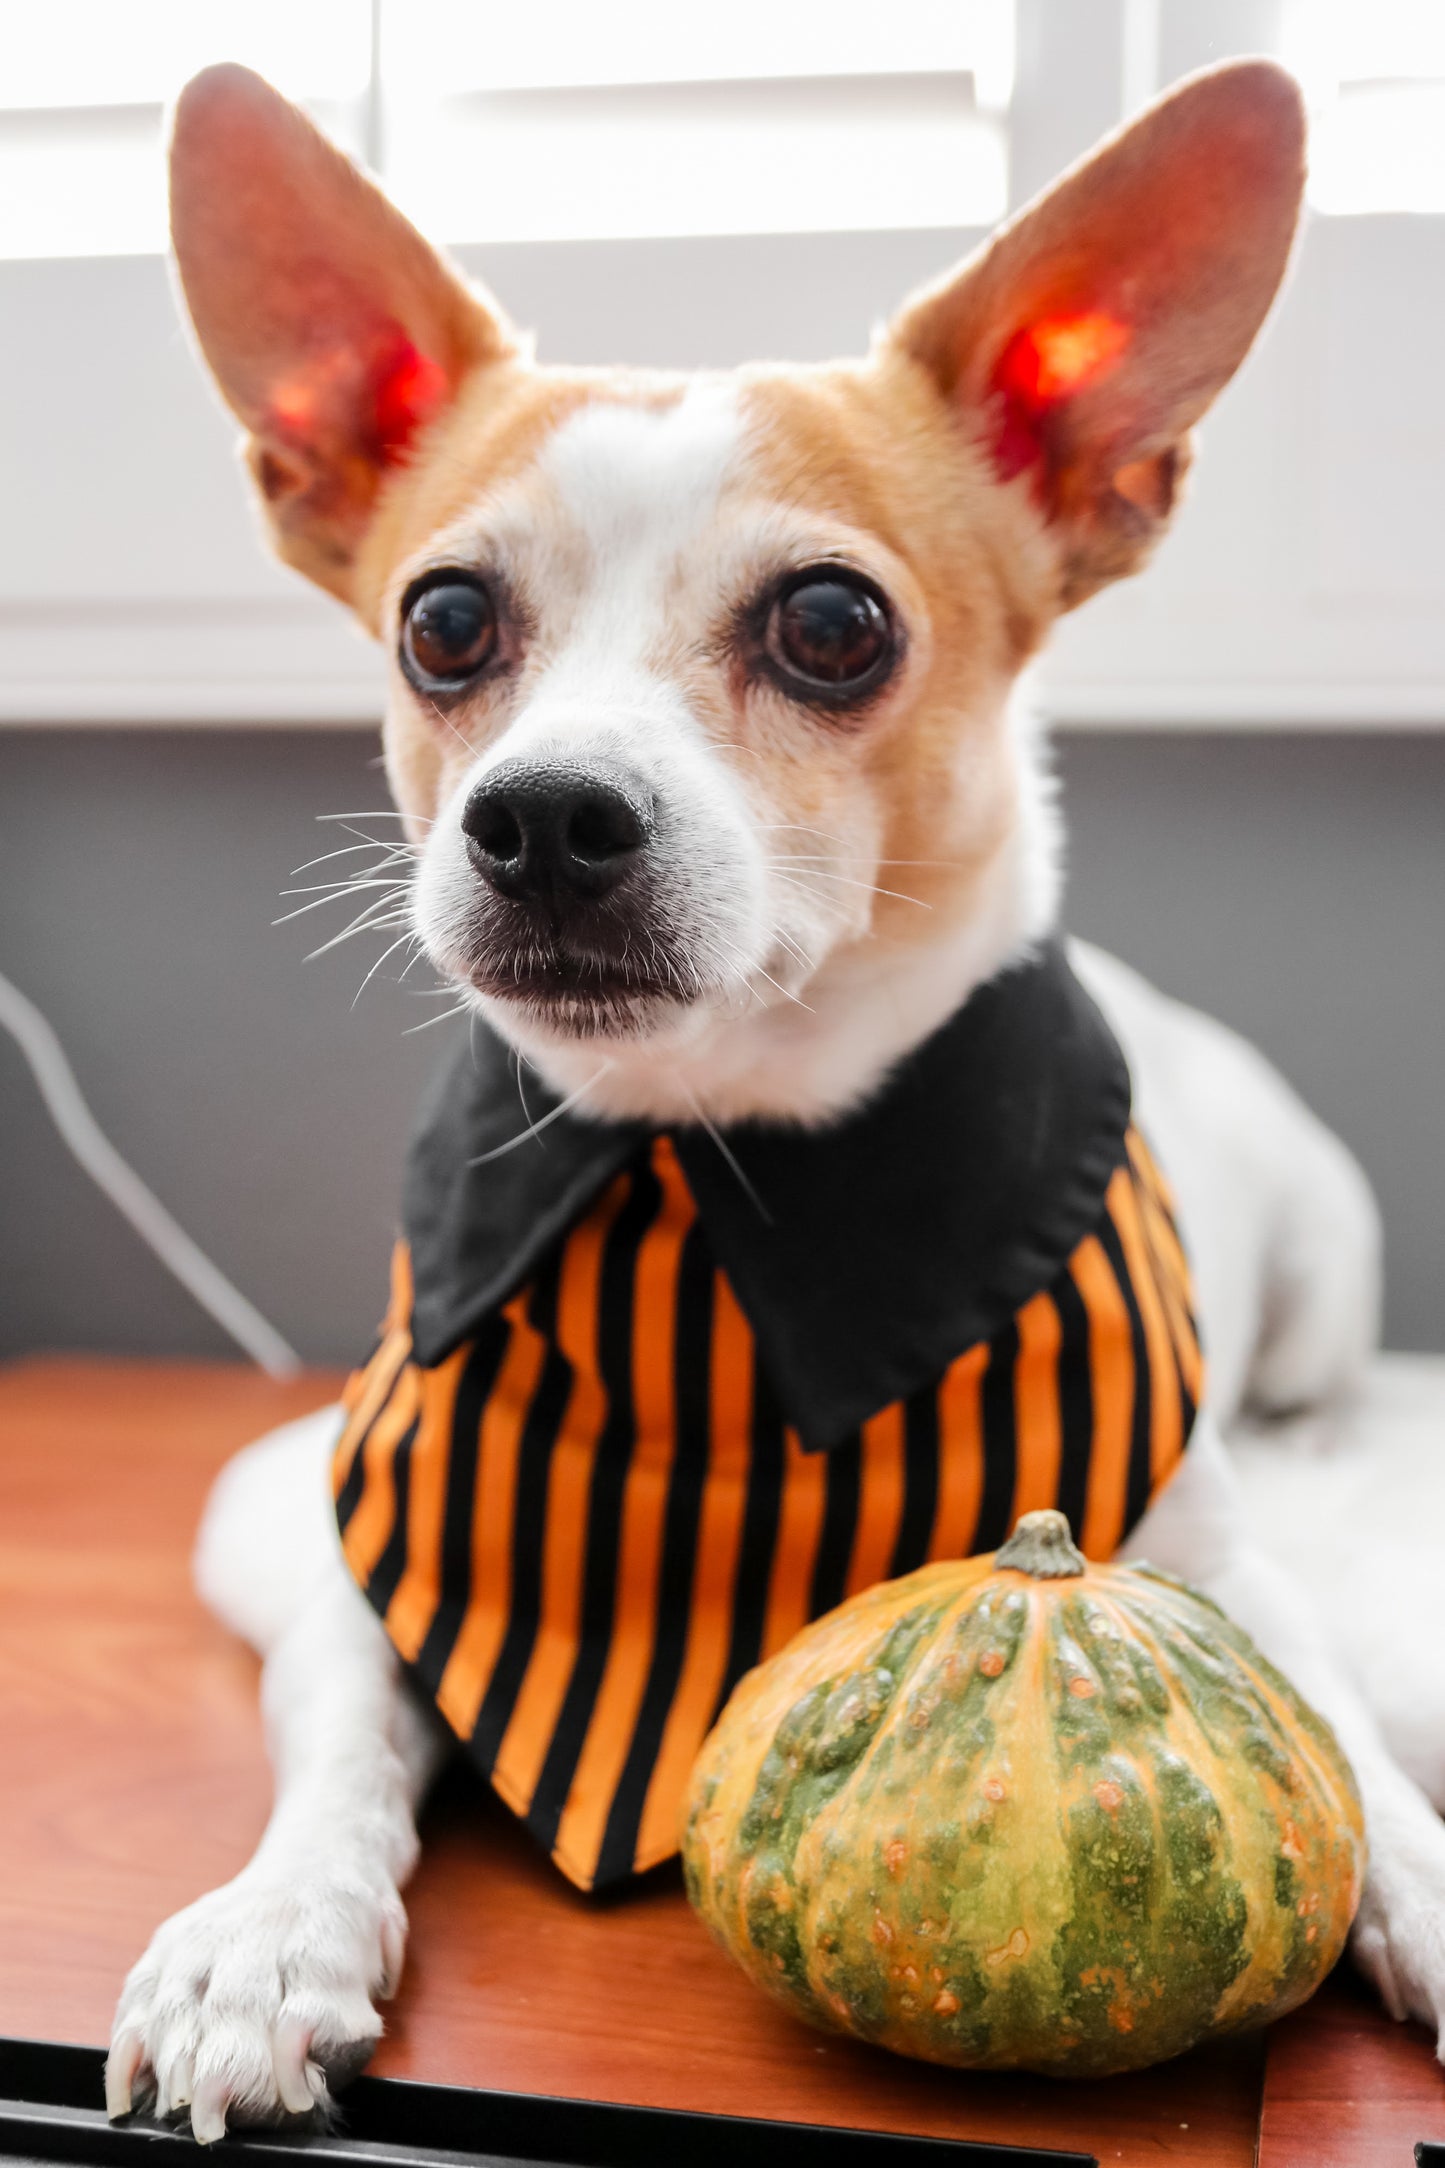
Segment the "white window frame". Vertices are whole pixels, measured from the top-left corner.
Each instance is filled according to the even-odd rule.
[[[1057,721],[1111,727],[1445,727],[1445,546],[1433,512],[1445,451],[1430,361],[1445,347],[1445,217],[1308,219],[1290,288],[1265,338],[1206,426],[1193,499],[1155,566],[1065,623],[1039,676],[1040,704]],[[216,409],[178,327],[167,271],[158,258],[0,264],[0,588],[0,723],[354,725],[380,716],[381,664],[337,608],[264,560],[233,463],[234,425]],[[725,363],[761,351],[807,358],[862,348],[870,320],[979,236],[932,231],[684,242],[520,245],[462,252],[524,321],[540,325],[544,359]],[[1020,0],[1020,62],[1011,122],[1013,197],[1021,201],[1164,82],[1194,65],[1274,44],[1280,0]]]

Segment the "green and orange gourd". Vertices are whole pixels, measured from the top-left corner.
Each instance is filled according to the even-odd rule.
[[[1341,1951],[1359,1898],[1365,1853],[1354,1780],[1331,1732],[1214,1603],[1148,1565],[1088,1566],[1058,1513],[1028,1514],[996,1556],[931,1565],[843,1604],[742,1680],[698,1757],[682,1842],[690,1898],[716,1937],[753,1978],[805,2018],[911,2055],[957,2066],[1103,2075],[1155,2063],[1213,2035],[1277,2018],[1311,1994]]]

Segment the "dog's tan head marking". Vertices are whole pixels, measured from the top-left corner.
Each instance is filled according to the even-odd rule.
[[[1302,108],[1290,78],[1266,62],[1228,66],[1183,85],[1067,175],[958,272],[911,300],[860,362],[683,377],[536,367],[493,303],[467,285],[301,115],[245,70],[209,70],[181,97],[172,168],[177,257],[200,344],[249,436],[249,458],[281,555],[350,603],[393,655],[387,770],[421,851],[415,919],[432,958],[560,1085],[588,1084],[593,1106],[652,1114],[830,1113],[855,1098],[978,982],[1051,922],[1058,884],[1047,783],[1008,688],[1059,612],[1142,563],[1172,511],[1193,425],[1245,354],[1285,268],[1302,183]]]

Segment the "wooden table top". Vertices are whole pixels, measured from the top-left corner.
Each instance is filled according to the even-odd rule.
[[[710,1943],[687,1909],[675,1871],[662,1870],[625,1897],[591,1901],[574,1893],[480,1785],[458,1770],[426,1815],[424,1860],[408,1895],[412,1929],[406,1978],[373,2067],[382,2075],[1091,2151],[1113,2168],[1170,2161],[1219,2168],[1406,2168],[1416,2138],[1445,2138],[1445,2080],[1422,2033],[1392,2026],[1353,1981],[1343,1977],[1269,2038],[1231,2042],[1131,2078],[1085,2085],[944,2073],[806,2030],[758,1995]],[[161,1918],[241,1866],[264,1823],[268,1793],[252,1657],[205,1614],[189,1587],[188,1549],[207,1484],[226,1454],[265,1428],[333,1396],[338,1381],[318,1373],[282,1388],[240,1367],[34,1361],[0,1371],[0,1733],[8,1769],[0,1785],[0,2034],[102,2043],[120,1979]]]

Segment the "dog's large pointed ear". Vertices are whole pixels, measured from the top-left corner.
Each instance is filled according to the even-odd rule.
[[[448,405],[470,372],[515,350],[508,327],[345,156],[267,82],[238,65],[210,68],[186,86],[176,108],[171,150],[171,227],[182,284],[200,344],[225,398],[249,432],[248,458],[282,557],[344,599],[349,597],[352,567],[387,473],[403,459],[416,434]]]
[[[1269,61],[1246,61],[1197,75],[1154,105],[1027,207],[960,271],[908,302],[883,340],[923,364],[1005,481],[1025,474],[1059,547],[1060,606],[1070,606],[1140,563],[1166,522],[1188,455],[1188,433],[1244,357],[1269,307],[1287,263],[1304,179],[1304,113],[1294,80]]]

